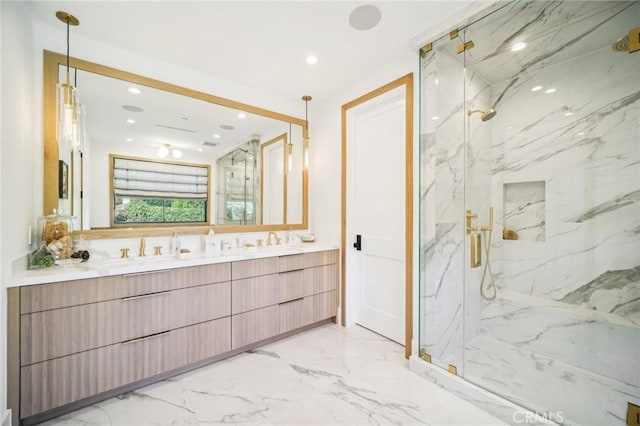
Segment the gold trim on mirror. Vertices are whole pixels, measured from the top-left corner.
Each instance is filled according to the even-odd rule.
[[[66,55],[44,50],[43,57],[43,214],[50,214],[58,205],[58,144],[56,138],[56,88],[59,66],[66,63]],[[306,120],[276,112],[154,79],[76,58],[69,57],[70,67],[108,77],[118,79],[223,106],[301,126],[304,138],[309,136]],[[302,223],[294,224],[226,226],[217,226],[213,224],[175,228],[177,232],[188,234],[207,233],[212,227],[219,233],[273,231],[295,229],[306,229],[308,225],[308,170],[302,169]],[[151,227],[137,228],[96,228],[75,232],[87,238],[113,238],[133,236],[144,236],[167,235],[166,227],[155,226],[157,230]]]

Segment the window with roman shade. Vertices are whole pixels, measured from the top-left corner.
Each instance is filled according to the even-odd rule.
[[[208,222],[208,208],[210,176],[210,165],[178,163],[112,155],[112,181],[113,223],[196,223]]]

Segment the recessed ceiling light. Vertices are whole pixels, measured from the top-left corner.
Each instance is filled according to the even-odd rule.
[[[126,138],[126,141],[129,142],[133,142],[133,139],[131,138]]]
[[[542,86],[538,86],[540,85],[536,86],[535,86],[531,88],[532,93],[533,92],[536,92],[542,89]]]
[[[437,77],[435,80],[435,85],[438,85],[439,84],[439,80]]]
[[[220,138],[220,135],[218,134],[214,134],[213,137],[216,138]]]
[[[127,90],[131,93],[134,94],[141,94],[140,88],[139,90],[137,87],[131,87]]]
[[[359,31],[364,31],[369,30],[377,26],[381,19],[381,12],[378,7],[371,5],[361,5],[352,11],[349,17],[349,22],[351,27]]]
[[[564,116],[568,116],[566,117],[573,115],[573,112],[569,111],[570,112],[566,112],[564,115]]]
[[[130,124],[135,124],[136,122],[135,120],[131,119],[127,119],[126,122]]]
[[[527,45],[526,43],[522,42],[516,42],[518,43],[513,44],[511,48],[511,51],[516,52],[524,49]]]
[[[318,58],[317,57],[313,55],[310,55],[306,57],[306,62],[311,65],[315,64],[318,62]]]
[[[434,120],[434,121],[439,119],[439,116],[434,116],[433,115],[432,120]]]
[[[242,113],[239,113],[238,115],[238,119],[239,118],[241,119],[246,118],[246,114]]]
[[[554,88],[549,88],[551,89],[547,89],[545,92],[546,94],[550,94],[556,92],[556,89]]]
[[[201,148],[197,148],[198,153],[199,152],[203,152],[203,149]]]
[[[577,136],[582,136],[586,133],[584,132],[581,132],[577,133]]]
[[[136,113],[143,112],[143,109],[137,106],[131,105],[122,105],[122,108],[130,112],[134,112]]]

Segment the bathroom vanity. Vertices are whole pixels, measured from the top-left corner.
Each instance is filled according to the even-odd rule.
[[[89,268],[45,275],[25,273],[15,280],[8,293],[9,301],[8,371],[12,410],[24,425],[34,424],[104,399],[228,357],[333,319],[337,313],[338,249],[315,246],[311,247],[293,247],[271,252],[241,253],[195,259],[140,263],[136,265],[117,264],[106,269]]]

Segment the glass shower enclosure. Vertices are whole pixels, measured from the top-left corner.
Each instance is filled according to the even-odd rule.
[[[421,52],[420,101],[420,353],[434,365],[453,371],[472,383],[563,425],[625,425],[628,403],[640,405],[640,51],[633,52],[634,40],[628,35],[640,26],[640,1],[515,1],[499,4],[462,24]]]
[[[217,177],[216,200],[216,225],[248,225],[257,223],[256,213],[259,209],[259,180],[258,159],[259,140],[255,139],[247,142],[216,160]]]

